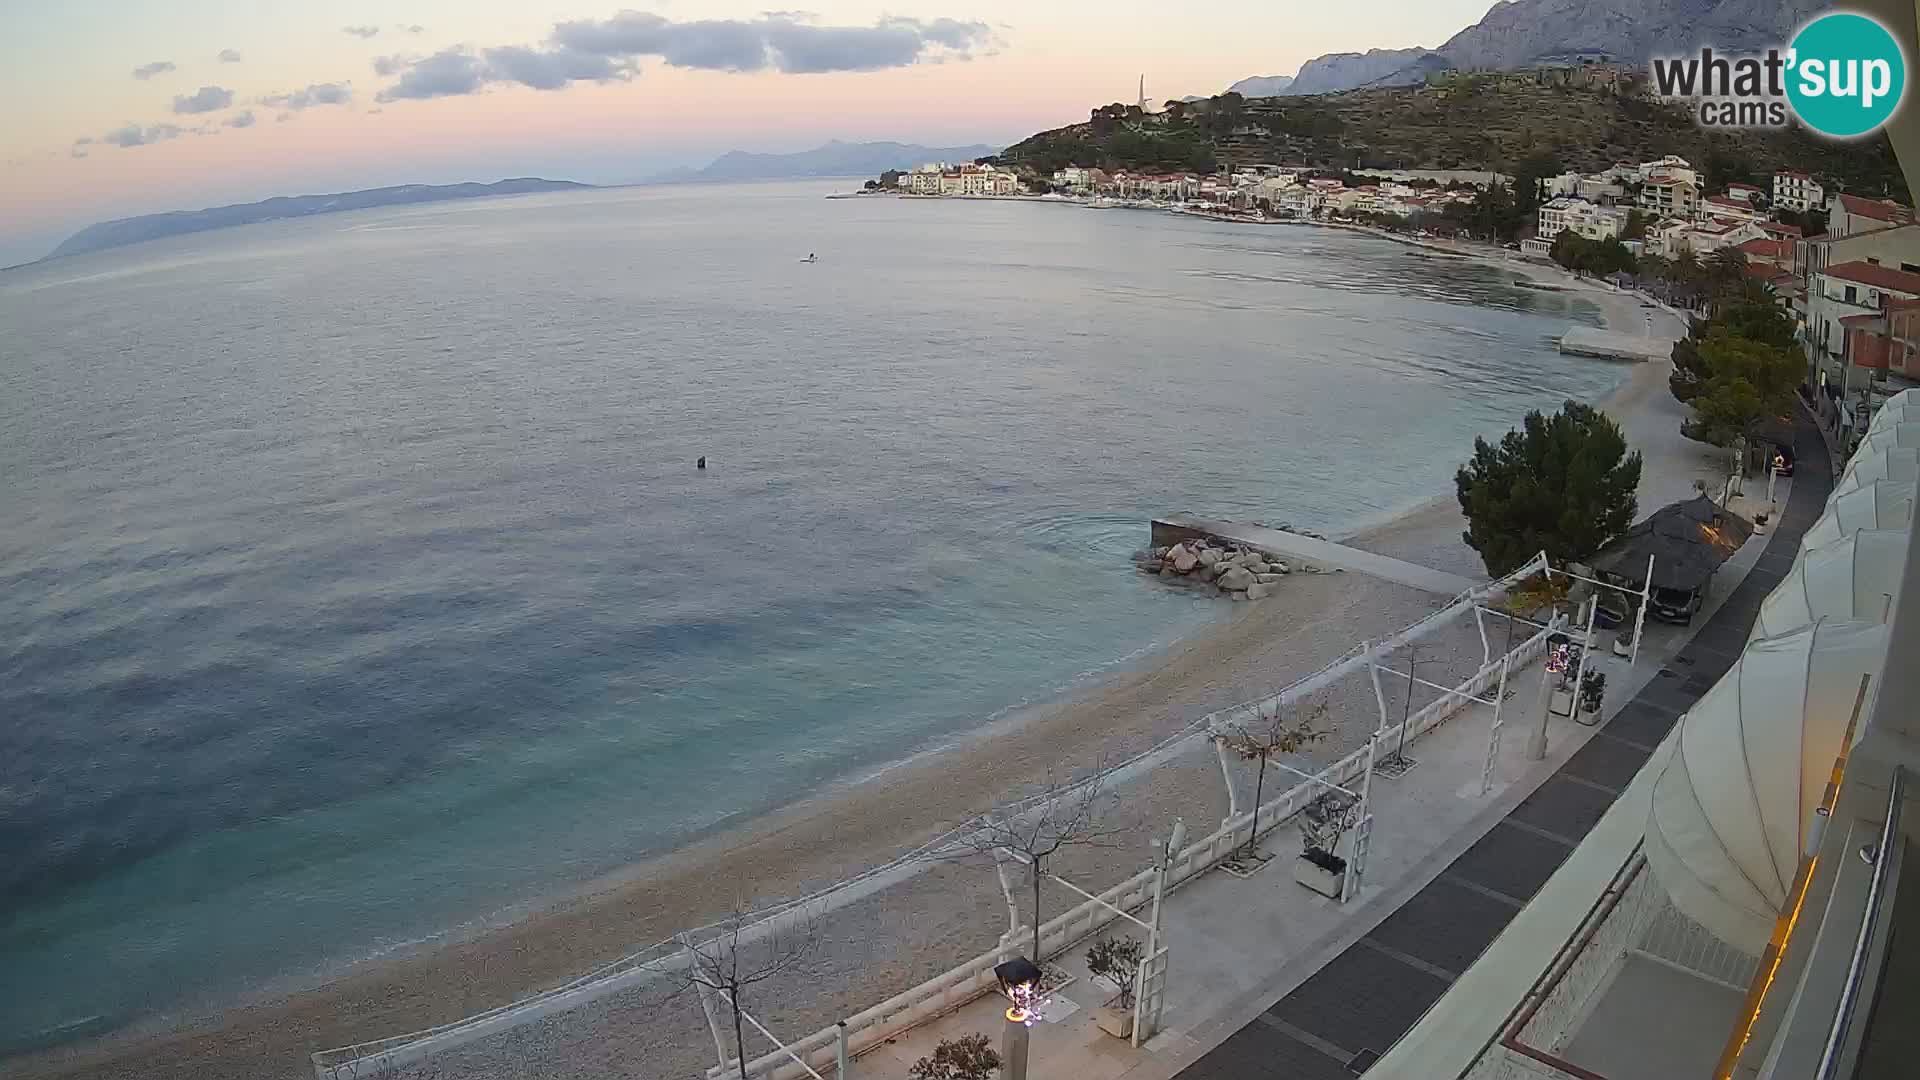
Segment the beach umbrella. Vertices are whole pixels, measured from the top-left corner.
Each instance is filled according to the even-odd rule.
[[[1704,586],[1715,571],[1743,545],[1752,532],[1752,525],[1743,518],[1724,509],[1703,495],[1663,507],[1630,528],[1593,558],[1591,565],[1637,587],[1643,583],[1649,555],[1654,558],[1653,587],[1691,591]]]
[[[1863,675],[1878,673],[1885,657],[1886,627],[1862,622],[1821,622],[1788,634],[1748,642],[1739,661],[1686,714],[1665,746],[1645,836],[1645,850],[1652,875],[1680,912],[1725,943],[1756,956],[1763,951],[1809,845],[1811,823],[1844,742]]]
[[[1910,528],[1917,485],[1911,481],[1880,480],[1834,495],[1829,502],[1824,513],[1802,537],[1803,549],[1819,547],[1863,529],[1901,529]]]
[[[1889,479],[1912,482],[1920,478],[1920,449],[1895,447],[1855,456],[1834,486],[1829,502],[1840,495],[1879,480]]]
[[[1886,621],[1899,594],[1909,535],[1907,529],[1858,531],[1820,547],[1803,547],[1785,578],[1763,602],[1749,639],[1778,636],[1818,622],[1853,620],[1878,623]]]

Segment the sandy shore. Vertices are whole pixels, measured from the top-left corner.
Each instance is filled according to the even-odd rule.
[[[1362,638],[1381,635],[1431,612],[1437,598],[1352,574],[1294,575],[1281,597],[1237,607],[1230,618],[1070,700],[1013,717],[952,749],[909,762],[862,784],[822,795],[654,861],[629,878],[472,940],[367,966],[322,987],[241,1008],[163,1034],[122,1037],[8,1064],[11,1076],[256,1078],[302,1075],[309,1051],[446,1022],[560,982],[613,957],[724,914],[733,903],[799,894],[859,872],[1031,785],[1140,751],[1208,711],[1278,688],[1316,669]],[[900,990],[990,945],[1006,919],[990,869],[941,864],[834,916],[829,932],[840,977],[816,977],[767,988],[757,1012],[789,1033],[805,1032]],[[634,992],[441,1060],[419,1076],[686,1076],[712,1058],[688,997]],[[1103,885],[1138,865],[1150,831],[1177,813],[1206,830],[1226,809],[1213,759],[1202,744],[1128,785],[1126,811],[1138,827],[1138,845],[1077,853],[1061,867],[1080,880]],[[1464,522],[1450,494],[1353,536],[1350,543],[1446,570],[1481,575],[1478,556],[1459,541]],[[1493,260],[1500,267],[1573,289],[1600,307],[1611,329],[1636,330],[1643,324],[1638,299],[1576,282],[1554,270]],[[1665,364],[1642,364],[1602,403],[1623,421],[1664,401]],[[1335,693],[1334,734],[1313,756],[1327,758],[1360,741],[1373,722],[1371,701],[1346,700]],[[1479,644],[1467,632],[1437,643],[1419,657],[1424,677],[1464,673],[1479,663]]]

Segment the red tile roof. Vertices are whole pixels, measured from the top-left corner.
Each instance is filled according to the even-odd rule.
[[[1770,234],[1797,238],[1803,236],[1803,229],[1799,226],[1770,221],[1764,221],[1759,223],[1762,229]]]
[[[1769,239],[1754,239],[1741,244],[1738,249],[1751,258],[1773,260],[1789,257],[1793,248],[1789,241]]]
[[[1829,266],[1822,272],[1828,276],[1885,290],[1920,295],[1920,274],[1857,260]]]
[[[1839,198],[1846,212],[1853,215],[1866,217],[1881,221],[1907,223],[1913,220],[1913,209],[1888,200],[1873,199],[1842,193]]]
[[[1795,170],[1780,170],[1774,175],[1788,177],[1793,179],[1806,180],[1810,181],[1813,178],[1807,173]]]

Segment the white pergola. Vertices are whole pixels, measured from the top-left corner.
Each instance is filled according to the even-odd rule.
[[[1908,389],[1887,399],[1875,414],[1869,426],[1867,434],[1871,435],[1891,426],[1920,420],[1920,390]]]
[[[1920,480],[1920,448],[1890,447],[1885,449],[1855,454],[1835,485],[1829,502],[1841,495],[1877,481],[1890,479],[1911,482]]]
[[[1920,447],[1920,414],[1913,420],[1887,424],[1876,430],[1870,430],[1856,450],[1856,456],[1892,448],[1911,448]]]
[[[1831,497],[1824,513],[1802,537],[1802,549],[1809,549],[1827,544],[1862,529],[1905,529],[1911,526],[1916,487],[1913,481],[1879,480]]]

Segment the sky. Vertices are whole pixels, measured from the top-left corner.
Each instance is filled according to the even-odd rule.
[[[700,164],[730,149],[788,153],[832,140],[1007,144],[1035,131],[1083,120],[1092,106],[1132,98],[1142,74],[1151,99],[1217,92],[1247,75],[1289,74],[1321,52],[1437,45],[1484,14],[1489,0],[1362,0],[1354,6],[1271,0],[1194,7],[1124,0],[902,0],[908,7],[810,0],[806,11],[769,11],[763,4],[670,0],[638,7],[584,0],[558,5],[500,0],[298,3],[287,0],[0,0],[0,93],[16,104],[0,120],[0,266],[38,257],[71,232],[97,220],[309,192],[534,175],[596,183],[630,183],[672,167]]]

